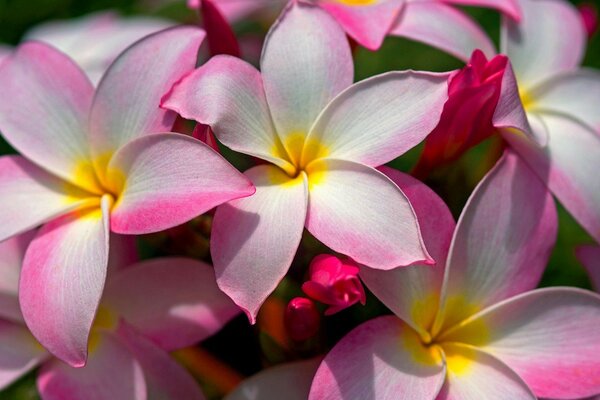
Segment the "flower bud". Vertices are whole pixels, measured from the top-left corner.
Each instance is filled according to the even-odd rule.
[[[592,3],[586,3],[579,4],[578,8],[584,24],[588,38],[590,38],[597,32],[599,24],[598,15],[598,10],[597,6]]]
[[[284,321],[286,329],[290,337],[295,341],[303,341],[312,337],[318,332],[320,325],[320,315],[313,301],[309,299],[300,297],[296,297],[289,302],[286,308],[284,316]]]

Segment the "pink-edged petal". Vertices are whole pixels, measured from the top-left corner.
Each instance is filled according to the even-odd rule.
[[[81,368],[74,368],[56,359],[44,364],[37,378],[37,387],[44,400],[147,400],[146,384],[141,365],[120,340],[109,333],[103,333],[98,336],[94,350],[90,354],[87,364]]]
[[[352,4],[352,2],[336,0],[320,0],[316,2],[329,12],[344,29],[349,36],[353,38],[356,42],[370,50],[377,50],[381,45],[398,15],[404,3],[404,0],[378,0],[365,4]]]
[[[422,334],[425,334],[432,324],[437,311],[447,255],[455,226],[455,222],[448,208],[439,196],[424,184],[408,175],[388,167],[381,167],[380,170],[388,176],[404,193],[414,208],[425,245],[435,261],[435,265],[418,265],[395,269],[390,271],[383,271],[362,267],[360,273],[360,277],[377,298],[398,316]]]
[[[151,133],[170,131],[177,115],[169,110],[159,109],[161,97],[180,79],[195,68],[198,49],[204,37],[204,31],[191,27],[176,27],[147,36],[123,52],[110,67],[100,82],[93,101],[90,120],[90,137],[96,165],[102,170],[108,162],[112,153],[133,139]]]
[[[319,367],[313,381],[309,400],[358,399],[411,399],[434,400],[445,379],[445,369],[439,352],[434,348],[428,349],[421,343],[418,335],[407,325],[394,316],[385,316],[368,321],[357,327],[344,337],[327,355]]]
[[[491,8],[500,11],[509,16],[516,21],[520,21],[521,17],[521,9],[519,4],[519,0],[441,0],[447,3],[460,5],[482,7]]]
[[[1,65],[3,61],[9,57],[13,50],[12,48],[8,46],[0,45],[0,65]]]
[[[165,350],[173,350],[193,345],[218,331],[240,311],[222,291],[217,287],[213,268],[199,261],[182,258],[162,258],[142,262],[119,272],[108,281],[103,300],[103,305],[121,316],[130,324]],[[149,298],[148,293],[153,293]]]
[[[600,332],[597,328],[600,323],[600,296],[592,292],[573,288],[546,288],[529,292],[506,300],[487,309],[441,337],[440,340],[460,341],[475,345],[504,362],[522,378],[538,397],[558,399],[577,399],[600,393],[600,359],[597,355],[600,350]]]
[[[488,56],[493,56],[495,52],[494,45],[480,26],[464,13],[457,9],[438,1],[408,1],[398,19],[390,31],[390,35],[405,37],[417,41],[422,42],[442,50],[465,62],[469,60],[472,53],[475,49],[480,49]]]
[[[600,71],[589,69],[580,69],[575,71],[563,73],[559,75],[555,76],[530,90],[528,94],[531,99],[531,103],[528,108],[533,112],[556,112],[571,116],[588,125],[596,130],[600,135],[600,114],[598,111],[598,104],[600,101]]]
[[[117,331],[117,335],[140,364],[143,370],[147,389],[147,400],[179,399],[192,400],[204,400],[205,398],[198,384],[189,373],[163,350],[147,339],[125,323],[121,323]]]
[[[446,363],[447,373],[447,379],[439,395],[435,400],[538,400],[525,382],[510,368],[494,357],[474,347],[453,343],[442,344]]]
[[[499,98],[492,120],[493,125],[497,128],[507,128],[516,129],[523,133],[541,145],[547,144],[547,136],[544,131],[535,130],[531,127],[520,96],[519,89],[514,73],[512,65],[509,61],[504,71]]]
[[[539,118],[541,124],[547,128],[549,137],[547,147],[540,148],[525,138],[512,132],[503,131],[503,136],[519,154],[548,186],[553,193],[571,214],[596,240],[600,242],[600,180],[597,173],[600,168],[600,137],[589,128],[572,119],[563,116],[548,114],[531,114],[530,119]]]
[[[557,230],[557,214],[552,196],[544,184],[517,155],[508,150],[475,190],[468,201],[459,220],[449,254],[442,297],[441,311],[437,323],[447,328],[489,305],[536,287],[546,266],[556,240]]]
[[[0,319],[0,391],[12,383],[40,363],[47,355],[44,349],[39,345],[26,328],[22,325]]]
[[[415,213],[409,201],[400,189],[387,177],[379,171],[363,165],[346,161],[326,159],[310,164],[308,168],[309,194],[309,204],[306,225],[307,229],[320,241],[335,251],[349,256],[358,262],[373,268],[387,270],[402,266],[425,262],[431,265],[432,261],[423,243]]]
[[[571,70],[577,67],[584,56],[586,45],[586,32],[580,16],[576,8],[568,2],[551,0],[519,0],[523,16],[519,22],[509,18],[503,18],[501,32],[501,52],[509,56],[512,62],[521,89],[527,89],[560,72]]]
[[[106,195],[102,200],[102,208],[95,208],[74,212],[44,225],[29,246],[24,259],[19,288],[19,299],[24,318],[28,327],[41,344],[57,357],[77,368],[86,363],[89,332],[103,291],[109,252],[109,223],[108,216],[110,201]]]
[[[206,32],[206,36],[210,55],[227,54],[236,57],[241,57],[240,47],[238,41],[232,28],[220,11],[213,0],[201,0],[199,5],[202,18],[202,25]]]
[[[323,9],[306,2],[290,2],[280,17],[270,30],[265,42],[261,60],[261,65],[266,95],[277,132],[286,146],[290,145],[286,139],[294,135],[306,135],[319,114],[332,98],[353,83],[353,63],[349,44],[343,31],[337,22]]]
[[[0,242],[0,318],[5,318],[12,321],[21,323],[23,320],[18,300],[19,277],[22,263],[26,250],[36,233],[35,230],[32,230],[2,242]]]
[[[89,198],[90,194],[48,173],[23,157],[17,156],[2,156],[0,160],[0,212],[2,223],[0,227],[0,241],[33,228],[51,219],[75,209],[87,203],[96,201]]]
[[[86,121],[93,95],[93,87],[86,76],[73,61],[65,55],[45,44],[36,42],[27,42],[18,47],[11,57],[3,62],[0,72],[0,85],[2,92],[0,99],[0,130],[9,143],[25,156],[43,168],[67,180],[93,191],[98,191],[92,175],[86,175],[90,166],[89,146],[86,134]]]
[[[314,146],[319,148],[325,157],[352,161],[376,167],[392,160],[418,144],[433,130],[439,121],[443,106],[448,96],[447,80],[449,75],[409,71],[386,73],[363,81],[352,86],[333,100],[319,117],[311,131],[305,147],[303,157],[310,159],[319,156],[310,154]]]
[[[286,0],[255,0],[251,1],[243,0],[213,0],[223,15],[230,23],[234,23],[242,19],[247,17],[256,12],[261,11],[261,9],[281,7],[285,4]],[[197,8],[201,0],[188,0],[188,7],[193,8]]]
[[[311,384],[316,371],[321,361],[320,357],[307,360],[281,364],[263,371],[245,380],[236,387],[235,390],[227,395],[224,400],[257,400],[266,399],[307,400]]]
[[[256,192],[253,196],[232,201],[217,208],[213,222],[213,229],[211,235],[211,253],[219,287],[241,307],[253,324],[259,308],[270,293],[274,290],[289,268],[300,242],[306,217],[307,203],[307,185],[305,175],[292,179],[276,166],[262,165],[250,169],[244,173],[256,185]]]
[[[285,153],[272,123],[260,73],[251,65],[240,59],[228,56],[215,56],[176,85],[163,101],[162,106],[176,112],[186,119],[193,119],[201,123],[209,125],[222,143],[234,150],[270,161],[283,167],[289,164],[280,157]]]
[[[179,225],[227,201],[253,194],[254,190],[252,184],[220,155],[200,141],[181,134],[170,133],[148,135],[135,139],[119,150],[110,162],[108,176],[109,182],[115,182],[116,190],[120,193],[117,202],[111,212],[111,230],[118,233],[135,234],[155,232]]]
[[[600,291],[600,247],[594,246],[581,246],[576,249],[577,257],[586,269],[591,279],[593,287],[596,291]]]

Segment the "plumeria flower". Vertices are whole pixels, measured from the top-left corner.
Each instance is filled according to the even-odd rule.
[[[351,260],[342,260],[337,257],[326,254],[322,254],[315,257],[312,261],[309,267],[309,280],[302,285],[302,291],[313,299],[330,306],[325,312],[325,315],[331,315],[351,306],[358,302],[364,305],[366,301],[366,295],[363,287],[358,277],[359,269]]]
[[[252,400],[275,399],[298,400],[306,400],[308,396],[311,382],[320,362],[320,357],[307,360],[299,361],[281,364],[267,369],[245,380],[232,392],[226,396],[224,400]]]
[[[470,196],[456,227],[448,209],[432,191],[414,179],[390,169],[384,169],[412,200],[420,220],[425,240],[439,264],[431,267],[406,267],[384,272],[361,267],[361,276],[366,285],[395,315],[376,318],[357,327],[344,337],[327,355],[318,370],[312,384],[310,399],[490,399],[533,400],[537,398],[573,399],[600,394],[600,330],[600,295],[585,290],[563,287],[536,289],[556,239],[557,217],[553,201],[544,184],[519,157],[508,151]]]
[[[168,132],[176,117],[174,113],[159,109],[160,98],[183,74],[193,70],[203,31],[181,26],[147,37],[124,52],[109,69],[96,91],[85,75],[69,58],[45,44],[34,42],[23,43],[0,68],[0,85],[4,93],[0,100],[0,129],[7,141],[23,155],[0,157],[0,241],[45,223],[30,245],[25,257],[20,283],[19,297],[25,321],[36,338],[53,354],[74,366],[82,366],[86,360],[87,339],[104,285],[109,252],[109,231],[124,234],[139,234],[159,231],[181,224],[226,201],[252,194],[254,190],[250,182],[208,146],[188,136]]]
[[[600,292],[600,247],[596,246],[588,245],[577,248],[576,253],[578,258],[586,269],[591,279],[592,285],[596,291]]]
[[[239,313],[239,309],[219,290],[214,281],[214,272],[210,266],[194,260],[179,258],[165,258],[142,262],[120,271],[108,281],[105,295],[95,319],[89,343],[89,358],[85,367],[74,368],[53,357],[38,343],[26,328],[19,310],[17,295],[20,264],[28,244],[34,237],[31,231],[0,243],[0,359],[0,391],[35,367],[41,367],[37,377],[37,387],[43,400],[66,399],[130,400],[153,399],[204,399],[196,381],[166,352],[192,345],[215,333],[233,317]]]
[[[211,251],[219,285],[247,314],[252,322],[260,306],[287,272],[298,247],[305,226],[315,237],[335,251],[349,256],[358,262],[380,269],[390,269],[419,262],[433,262],[423,245],[412,207],[398,187],[374,168],[395,158],[422,141],[438,121],[446,96],[448,75],[408,71],[383,74],[352,85],[353,65],[349,45],[343,32],[331,17],[318,7],[300,2],[290,4],[268,35],[261,61],[262,73],[240,59],[224,56],[215,57],[177,84],[163,102],[164,107],[178,112],[183,117],[210,125],[218,139],[232,149],[270,162],[250,169],[244,173],[257,187],[256,194],[246,200],[236,200],[216,210],[211,239]]]

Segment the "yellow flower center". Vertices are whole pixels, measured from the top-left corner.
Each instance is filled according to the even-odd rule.
[[[307,138],[305,133],[294,133],[287,136],[284,142],[275,146],[272,151],[272,155],[288,162],[281,168],[289,178],[295,179],[301,176],[302,171],[306,173],[308,177],[310,186],[316,185],[322,181],[327,168],[326,161],[324,159],[329,153],[329,149],[321,142],[317,139]]]
[[[370,5],[376,3],[377,0],[338,0],[339,3],[351,6],[365,6]]]

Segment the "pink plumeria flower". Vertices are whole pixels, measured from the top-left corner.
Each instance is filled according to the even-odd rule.
[[[224,400],[254,400],[275,399],[298,400],[306,400],[309,393],[310,385],[321,359],[319,357],[307,360],[299,361],[281,364],[267,369],[245,380],[232,392],[226,396]]]
[[[577,248],[576,253],[578,258],[586,269],[590,277],[593,287],[596,291],[600,292],[600,247],[596,246],[588,245]]]
[[[328,247],[374,268],[389,269],[424,261],[433,262],[422,243],[417,222],[410,203],[396,185],[374,168],[395,158],[422,141],[438,121],[446,97],[448,75],[408,71],[383,74],[352,85],[353,65],[349,45],[343,32],[334,20],[320,8],[300,2],[290,4],[268,35],[261,61],[262,73],[240,59],[224,56],[215,57],[181,81],[164,101],[162,106],[176,111],[186,118],[210,125],[219,141],[232,149],[269,161],[244,172],[257,188],[256,194],[246,200],[236,200],[216,210],[211,239],[211,251],[219,285],[247,314],[252,322],[260,306],[285,275],[300,243],[304,227]]]
[[[413,178],[391,169],[384,169],[413,201],[428,246],[439,263],[431,267],[406,267],[384,272],[361,267],[361,277],[367,286],[395,315],[376,318],[357,327],[342,339],[327,355],[316,373],[309,399],[485,399],[534,399],[538,397],[572,399],[600,394],[600,295],[585,290],[563,287],[536,289],[556,239],[557,217],[554,203],[544,184],[519,157],[508,151],[478,186],[468,201],[456,227],[448,208],[431,190]]]
[[[19,294],[22,311],[28,326],[39,341],[56,356],[75,366],[82,366],[86,360],[87,338],[105,281],[109,250],[109,231],[124,234],[139,234],[159,231],[181,224],[226,201],[252,194],[254,189],[247,179],[205,144],[187,136],[168,132],[177,115],[159,108],[160,97],[184,74],[193,70],[203,31],[181,26],[147,37],[124,52],[109,69],[96,91],[85,75],[69,58],[45,44],[34,42],[23,43],[0,68],[0,86],[3,92],[0,102],[0,129],[7,141],[24,155],[0,157],[0,241],[45,223],[29,247],[24,262]]]
[[[325,312],[325,315],[332,315],[359,302],[364,305],[366,301],[366,296],[362,285],[358,277],[359,267],[350,260],[342,261],[337,257],[327,254],[323,254],[315,257],[312,261],[309,268],[309,273],[310,279],[301,286],[304,293],[313,299],[330,306]]]
[[[124,18],[113,12],[105,11],[66,21],[57,21],[49,22],[36,26],[25,35],[25,40],[32,40],[41,41],[49,44],[66,54],[80,66],[88,76],[93,84],[97,84],[106,70],[119,54],[132,44],[145,36],[172,26],[172,22],[163,19],[146,17]]]
[[[41,367],[37,377],[37,387],[43,400],[82,399],[112,400],[173,399],[204,399],[200,389],[192,377],[168,355],[169,351],[193,345],[218,331],[222,326],[239,313],[239,309],[215,285],[213,268],[203,263],[185,258],[166,258],[147,261],[131,266],[116,273],[109,281],[90,336],[88,361],[85,367],[74,368],[51,356],[34,338],[27,329],[20,313],[17,299],[18,279],[21,262],[28,244],[35,236],[32,231],[0,243],[0,363],[0,391],[35,367]]]

